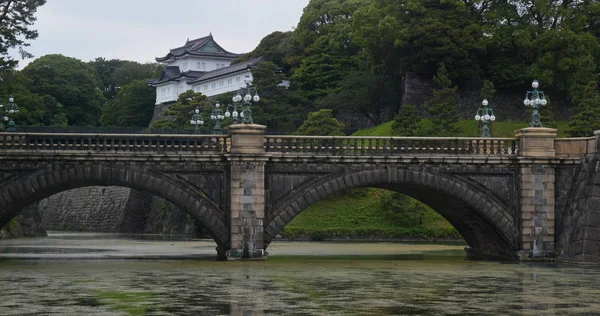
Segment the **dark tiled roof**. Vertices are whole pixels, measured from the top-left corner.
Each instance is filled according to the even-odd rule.
[[[198,78],[207,72],[203,71],[197,71],[191,70],[189,71],[183,72],[182,75],[183,76],[190,78]]]
[[[202,56],[211,57],[231,58],[232,59],[240,57],[242,55],[229,52],[224,49],[213,39],[212,34],[208,36],[192,40],[188,40],[185,45],[177,48],[171,49],[169,53],[165,56],[156,58],[156,62],[163,62],[167,61],[173,57],[180,57],[186,55]],[[218,51],[202,51],[202,47],[212,42]]]
[[[163,83],[177,80],[183,77],[187,79],[191,79],[193,80],[201,76],[206,73],[202,71],[194,71],[192,70],[181,73],[178,66],[168,66],[163,68],[163,71],[161,75],[158,79],[148,81],[148,85],[155,85]]]
[[[228,67],[221,68],[213,71],[207,72],[203,75],[197,79],[188,81],[188,84],[192,84],[201,82],[223,76],[238,72],[250,68],[258,63],[262,60],[262,56],[248,61],[232,65]]]

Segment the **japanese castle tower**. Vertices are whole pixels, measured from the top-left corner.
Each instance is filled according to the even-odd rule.
[[[229,52],[222,48],[213,38],[212,33],[207,36],[192,40],[187,40],[184,46],[172,49],[166,56],[157,58],[156,61],[165,64],[162,74],[158,79],[148,81],[149,85],[156,87],[156,105],[176,101],[179,94],[189,90],[202,93],[208,97],[237,90],[253,80],[251,68],[259,62],[260,58],[232,65],[231,61],[242,55]]]

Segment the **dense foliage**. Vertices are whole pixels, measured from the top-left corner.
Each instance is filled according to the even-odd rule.
[[[43,95],[45,94],[53,96],[65,109],[69,125],[85,126],[88,125],[97,125],[101,112],[101,108],[104,104],[106,100],[97,87],[98,85],[95,72],[93,68],[87,64],[79,60],[61,55],[46,55],[34,61],[24,68],[23,72],[31,81],[31,91]]]
[[[255,49],[235,62],[263,56],[263,61],[253,70],[254,82],[262,100],[253,107],[254,122],[289,131],[300,126],[309,113],[322,109],[330,109],[334,118],[350,113],[376,125],[384,122],[400,111],[414,115],[412,107],[402,107],[404,79],[409,72],[435,81],[435,90],[431,100],[422,104],[414,104],[420,123],[417,128],[407,120],[399,123],[397,133],[407,135],[448,135],[457,133],[457,98],[462,92],[482,90],[481,97],[491,98],[500,93],[522,93],[533,78],[538,79],[556,102],[542,109],[544,126],[553,126],[553,113],[572,115],[569,135],[587,135],[598,126],[598,81],[600,50],[600,4],[595,1],[545,0],[538,1],[522,0],[513,1],[495,0],[474,1],[440,0],[310,0],[294,30],[290,32],[275,32],[266,36]],[[135,93],[130,83],[158,76],[160,69],[156,64],[142,64],[114,59],[99,58],[86,64],[63,56],[49,55],[37,60],[23,70],[25,77],[0,93],[0,97],[19,92],[19,99],[27,102],[19,124],[61,125],[65,116],[70,125],[120,125],[145,124],[151,107],[150,96],[142,96],[141,82],[136,83]],[[40,1],[12,1],[8,3],[28,3],[28,16],[23,16],[20,34],[17,29],[3,28],[2,37],[10,33],[25,40],[34,39],[37,33],[28,29],[34,19],[35,8],[45,2]],[[231,93],[204,102],[203,113],[218,99],[223,105],[231,104]],[[191,115],[180,111],[177,125],[184,125]],[[24,46],[26,42],[0,41],[3,45]],[[289,90],[280,86],[281,80],[290,80]],[[15,81],[15,75],[4,74],[5,80]],[[115,119],[122,113],[130,113],[127,118]],[[512,119],[524,117],[523,113],[514,113]],[[423,123],[427,118],[435,128]],[[133,118],[137,112],[141,118]]]
[[[310,113],[304,123],[300,126],[295,134],[298,135],[313,135],[336,136],[342,136],[344,135],[343,131],[344,125],[332,116],[332,111],[328,109],[323,109],[316,112]]]
[[[156,96],[156,89],[147,85],[146,80],[134,80],[119,88],[116,96],[113,100],[109,100],[103,107],[100,122],[102,126],[119,126],[140,127],[149,126],[153,115]]]

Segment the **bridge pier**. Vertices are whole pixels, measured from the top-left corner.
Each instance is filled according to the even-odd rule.
[[[521,216],[521,232],[519,256],[521,260],[545,259],[554,257],[555,239],[555,169],[552,163],[555,158],[555,147],[556,129],[546,128],[526,128],[517,131],[516,135],[519,140],[519,149],[518,158],[520,166]]]
[[[226,253],[227,260],[247,259],[252,260],[265,260],[268,254],[265,250],[264,234],[265,200],[264,186],[265,180],[265,165],[267,161],[264,146],[264,136],[265,126],[252,124],[230,125],[231,141],[231,150],[227,158],[230,163],[230,215],[231,247]]]

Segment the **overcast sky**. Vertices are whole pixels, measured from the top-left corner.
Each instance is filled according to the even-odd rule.
[[[157,57],[166,55],[170,48],[182,46],[188,38],[192,39],[205,36],[212,32],[215,39],[223,48],[235,53],[249,52],[255,48],[263,37],[275,31],[290,31],[296,26],[309,0],[138,0],[48,0],[46,4],[38,9],[35,27],[40,35],[27,50],[37,57],[55,53],[88,61],[97,57],[114,58],[144,62],[151,62]],[[18,61],[20,69],[34,59]]]

